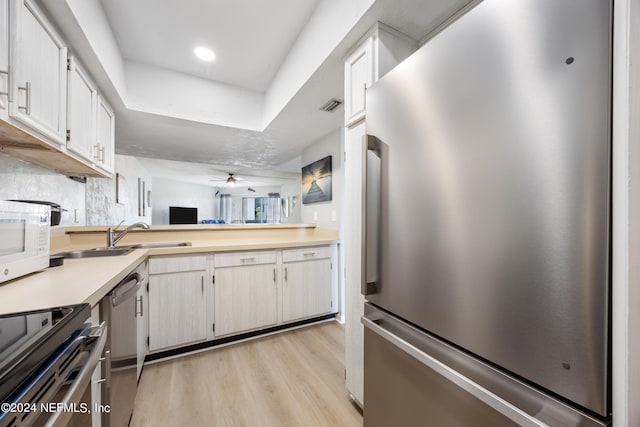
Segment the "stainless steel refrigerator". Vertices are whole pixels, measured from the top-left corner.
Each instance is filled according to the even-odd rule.
[[[607,0],[486,0],[467,11],[367,91],[366,225],[365,308],[364,426],[482,426],[521,425],[579,426],[606,425],[611,422],[610,357],[610,155],[612,3]]]

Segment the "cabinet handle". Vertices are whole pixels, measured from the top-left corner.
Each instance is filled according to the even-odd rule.
[[[93,146],[93,156],[94,160],[98,161],[99,159],[99,145],[97,144]]]
[[[18,90],[21,90],[25,91],[26,99],[26,103],[24,107],[22,106],[18,106],[18,109],[20,109],[24,110],[26,115],[30,115],[31,113],[31,83],[27,81],[24,87],[18,87]]]
[[[138,316],[142,317],[143,313],[142,312],[142,296],[138,297],[136,297],[135,302],[135,316],[133,316],[137,318]],[[138,303],[140,303],[140,311],[138,311]]]
[[[288,279],[288,274],[287,267],[285,267],[284,272],[284,278],[286,282]]]
[[[204,295],[204,276],[201,276],[201,290]]]
[[[316,253],[315,252],[312,252],[308,253],[304,253],[303,256],[306,257],[312,257],[316,256]]]
[[[275,284],[276,281],[276,270],[274,267],[273,272],[273,280]]]
[[[104,163],[104,158],[105,148],[104,146],[100,146],[99,151],[99,161],[102,163]]]
[[[241,258],[241,262],[244,263],[253,262],[251,263],[255,262],[256,258],[254,257],[250,258]]]

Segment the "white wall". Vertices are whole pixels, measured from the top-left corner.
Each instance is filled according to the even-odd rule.
[[[215,189],[213,187],[200,185],[162,178],[154,177],[153,180],[153,201],[152,199],[153,213],[152,221],[153,225],[169,224],[169,207],[173,206],[198,208],[198,222],[204,219],[215,219],[214,206]]]
[[[305,149],[302,154],[302,167],[330,155],[332,156],[332,201],[322,202],[310,204],[301,204],[302,222],[314,224],[319,228],[339,230],[342,239],[341,221],[344,196],[344,134],[342,128],[329,134],[315,142]],[[345,310],[345,292],[343,275],[338,273],[339,305],[339,320],[343,322]],[[344,246],[340,243],[338,257],[340,261],[336,271],[343,272],[344,258]]]
[[[316,224],[318,228],[322,228],[338,230],[340,225],[344,184],[343,151],[343,141],[342,128],[329,134],[315,142],[304,150],[302,154],[302,167],[330,155],[332,156],[332,200],[327,202],[321,202],[310,204],[302,204],[302,223]]]
[[[82,24],[82,30],[92,49],[96,54],[104,71],[110,80],[119,95],[121,99],[126,99],[126,84],[123,59],[107,18],[101,5],[99,0],[69,0],[59,3],[67,5],[68,10],[62,9],[58,14],[54,13],[56,19],[71,19],[72,15],[78,22]]]
[[[612,211],[612,371],[613,427],[640,426],[640,299],[640,128],[638,117],[640,113],[640,77],[637,68],[640,57],[640,0],[620,0],[614,2],[613,97],[613,145],[612,162],[613,178]]]
[[[220,124],[230,127],[260,131],[262,130],[262,110],[264,95],[258,92],[180,73],[126,60],[125,67],[127,86],[127,108],[149,113],[212,124]]]

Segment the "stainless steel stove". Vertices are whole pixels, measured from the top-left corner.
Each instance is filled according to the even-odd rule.
[[[0,316],[0,427],[13,427],[38,425],[65,426],[76,413],[90,415],[91,409],[87,403],[80,400],[86,396],[91,377],[102,353],[106,339],[105,326],[93,326],[90,322],[90,307],[86,304]]]

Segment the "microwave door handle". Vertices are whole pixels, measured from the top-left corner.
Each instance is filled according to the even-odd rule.
[[[99,361],[106,343],[107,337],[107,326],[103,323],[98,327],[98,331],[93,334],[95,336],[100,335],[93,347],[85,364],[74,380],[70,388],[60,403],[66,406],[80,400],[91,380],[92,375]],[[44,427],[59,427],[66,426],[73,415],[73,411],[56,411],[48,420]]]
[[[364,211],[362,250],[364,257],[362,276],[361,293],[366,296],[377,293],[381,285],[380,269],[381,251],[380,239],[382,186],[383,151],[387,148],[384,143],[373,135],[366,135],[363,137],[365,146],[365,156],[363,160],[363,180],[364,184],[362,204]]]

